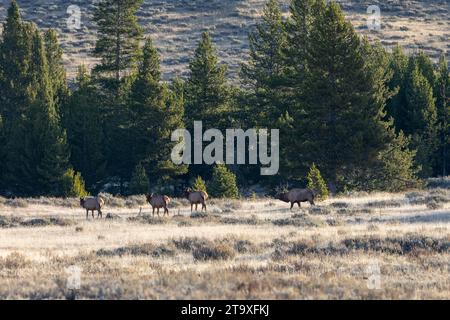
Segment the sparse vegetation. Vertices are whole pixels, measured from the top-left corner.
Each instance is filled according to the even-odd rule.
[[[298,209],[291,212],[285,203],[268,200],[215,200],[214,206],[233,206],[234,210],[226,215],[208,213],[191,218],[189,204],[180,202],[178,214],[168,217],[137,216],[138,208],[126,206],[107,207],[107,213],[122,219],[97,219],[86,221],[82,208],[66,206],[66,202],[47,199],[22,199],[27,205],[23,207],[6,206],[6,212],[0,216],[0,298],[50,298],[63,299],[74,298],[66,287],[67,276],[66,269],[74,264],[82,269],[82,286],[75,297],[80,299],[169,298],[197,298],[201,299],[222,298],[268,298],[272,299],[299,298],[361,298],[366,299],[449,298],[448,263],[450,256],[449,220],[444,210],[436,214],[424,204],[438,201],[441,208],[448,210],[447,189],[414,190],[404,194],[364,194],[325,201],[311,214],[308,209]],[[381,267],[383,280],[381,290],[368,290],[365,270],[375,261]],[[425,198],[418,216],[416,205],[407,200]],[[190,288],[190,292],[181,294],[184,288]],[[110,202],[116,197],[106,195]],[[306,283],[303,291],[298,286]],[[164,283],[164,293],[159,289]],[[151,287],[142,284],[153,283]],[[416,288],[414,292],[407,288]]]

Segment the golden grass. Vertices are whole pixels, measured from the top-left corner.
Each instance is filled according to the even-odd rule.
[[[338,299],[450,299],[450,191],[442,189],[404,194],[379,193],[335,198],[319,204],[319,209],[311,210],[308,205],[290,212],[284,203],[268,199],[245,201],[211,200],[207,217],[191,218],[189,209],[179,199],[176,208],[171,208],[171,218],[135,220],[140,207],[106,207],[103,214],[112,213],[116,220],[86,220],[83,209],[66,206],[51,206],[48,199],[32,200],[22,199],[28,205],[19,207],[4,203],[0,209],[0,217],[24,221],[46,220],[48,225],[21,224],[0,228],[0,298],[53,299],[137,299]],[[76,291],[67,287],[71,265],[81,269],[80,287]],[[379,282],[375,289],[371,285],[374,266],[380,269]],[[428,209],[426,201],[432,198],[440,204],[439,209]],[[149,214],[149,207],[144,207],[144,214]],[[72,222],[60,225],[59,221]]]

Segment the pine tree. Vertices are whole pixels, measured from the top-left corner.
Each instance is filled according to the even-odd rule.
[[[210,182],[208,186],[208,190],[210,191],[211,196],[219,198],[236,198],[239,196],[239,192],[236,181],[236,176],[223,164],[216,164],[213,169],[212,177]]]
[[[28,109],[17,123],[11,135],[13,139],[9,139],[7,148],[8,152],[7,162],[9,174],[8,179],[17,193],[34,195],[47,194],[60,195],[62,191],[62,182],[63,176],[67,169],[69,153],[66,142],[66,135],[60,126],[60,120],[54,104],[52,89],[50,83],[45,49],[42,37],[35,27],[31,50],[32,54],[29,67],[32,89],[27,90],[31,102]]]
[[[209,128],[226,128],[226,114],[229,110],[229,94],[225,77],[226,67],[223,65],[219,65],[215,49],[209,34],[205,31],[189,65],[189,76],[185,88],[185,122],[188,128],[192,128],[194,120],[203,121],[203,126],[206,130]]]
[[[262,22],[256,26],[256,31],[249,34],[250,53],[248,62],[242,66],[242,74],[243,82],[248,86],[251,91],[251,95],[254,99],[248,102],[252,106],[251,113],[250,118],[256,119],[257,124],[264,126],[271,125],[285,110],[282,97],[283,80],[285,75],[285,54],[287,47],[287,35],[285,31],[278,0],[269,0],[264,9],[263,13]]]
[[[392,74],[392,76],[388,83],[388,86],[393,93],[392,97],[388,101],[388,103],[386,108],[387,116],[391,117],[394,119],[396,127],[400,130],[403,126],[402,120],[399,116],[399,113],[405,103],[404,83],[406,76],[408,63],[408,59],[400,46],[396,46],[392,52],[389,57],[389,70]]]
[[[323,14],[325,3],[321,0],[293,0],[290,5],[290,15],[285,24],[285,28],[287,35],[287,44],[284,55],[284,78],[283,82],[284,88],[281,95],[282,100],[281,105],[285,105],[282,109],[278,119],[272,119],[273,123],[277,123],[277,128],[280,128],[280,175],[286,179],[291,179],[298,180],[307,173],[308,166],[306,161],[301,161],[297,152],[293,152],[293,147],[299,143],[297,138],[301,133],[298,119],[302,119],[304,112],[304,106],[306,90],[305,87],[305,82],[307,78],[307,56],[311,40],[311,34],[314,22]]]
[[[44,37],[45,43],[46,55],[48,66],[50,83],[52,87],[53,97],[55,104],[56,108],[59,112],[67,101],[69,94],[69,90],[67,85],[66,74],[64,67],[62,63],[62,59],[63,51],[58,42],[58,39],[56,31],[52,29],[50,29],[45,32]]]
[[[68,140],[71,150],[70,162],[78,172],[82,172],[89,190],[94,190],[98,183],[105,178],[106,160],[104,154],[104,148],[103,122],[97,90],[85,67],[80,65],[75,83],[76,88],[62,111],[62,119],[63,125],[67,132]]]
[[[206,182],[200,177],[202,176],[197,176],[197,177],[194,182],[191,188],[194,191],[202,191],[207,192]]]
[[[437,113],[433,95],[433,90],[427,79],[422,74],[416,64],[408,76],[405,86],[406,106],[403,114],[400,115],[405,125],[402,129],[407,134],[412,136],[412,148],[417,150],[416,162],[422,166],[421,176],[428,177],[432,175],[435,162],[434,156],[437,146],[437,133],[436,129]]]
[[[31,54],[31,41],[33,29],[30,25],[23,22],[20,16],[19,8],[15,0],[13,0],[8,10],[6,21],[3,26],[2,38],[0,44],[0,113],[3,117],[5,129],[7,131],[14,126],[13,122],[18,116],[22,115],[29,103],[29,97],[25,89],[30,85],[30,79],[28,70]]]
[[[152,43],[151,39],[147,39],[143,51],[143,57],[140,63],[137,76],[132,85],[129,100],[131,116],[130,136],[132,140],[134,163],[143,163],[148,171],[153,183],[161,185],[186,172],[186,166],[175,166],[169,158],[174,144],[171,140],[171,135],[174,130],[185,127],[182,120],[183,114],[182,89],[178,88],[180,84],[176,81],[172,90],[162,83],[160,77],[160,67],[158,54]]]
[[[62,196],[67,197],[85,197],[89,195],[85,188],[85,183],[80,173],[75,171],[71,168],[69,168],[64,175],[62,181]]]
[[[307,180],[308,182],[307,187],[314,191],[317,195],[317,199],[323,200],[327,199],[329,194],[325,181],[316,165],[313,163],[309,171],[307,176]]]
[[[302,138],[290,148],[295,151],[298,158],[310,163],[315,162],[321,169],[333,192],[335,187],[342,189],[350,185],[356,188],[366,188],[368,178],[374,175],[373,168],[380,164],[380,153],[384,152],[395,137],[390,134],[391,123],[385,120],[384,106],[389,94],[386,85],[388,78],[387,70],[388,58],[380,45],[372,46],[365,40],[361,40],[349,22],[345,21],[344,15],[338,4],[331,1],[315,19],[311,28],[310,42],[307,49],[306,62],[308,72],[305,82],[304,111],[294,115],[295,123]]]
[[[101,0],[96,6],[94,13],[94,20],[98,28],[98,39],[94,51],[95,56],[101,58],[101,63],[94,68],[94,73],[105,79],[105,88],[109,88],[118,97],[120,94],[120,87],[122,78],[126,75],[134,68],[139,57],[139,42],[142,36],[142,30],[138,23],[136,15],[137,11],[142,3],[142,0]]]
[[[434,92],[435,92],[438,122],[439,138],[439,147],[437,153],[437,164],[436,173],[445,176],[450,172],[450,125],[449,121],[450,117],[450,107],[448,103],[450,95],[450,77],[448,69],[448,64],[445,56],[442,54],[439,60],[438,75],[436,80]]]
[[[150,188],[149,180],[144,167],[142,164],[138,164],[135,168],[131,178],[130,185],[130,193],[133,195],[140,194],[144,194],[148,192],[149,192]]]

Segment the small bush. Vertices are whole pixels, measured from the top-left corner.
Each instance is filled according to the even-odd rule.
[[[27,200],[19,198],[15,198],[17,199],[7,199],[4,204],[7,206],[18,208],[24,208],[28,207],[28,203]]]
[[[201,218],[205,218],[209,216],[207,212],[199,212],[195,211],[191,213],[190,217],[196,219]]]
[[[149,180],[144,167],[142,164],[138,164],[135,168],[133,172],[132,177],[130,181],[130,191],[131,195],[144,194],[148,192],[150,188]]]
[[[10,216],[0,216],[0,227],[3,228],[9,228],[18,226],[22,221],[22,219],[18,217]]]
[[[343,202],[334,202],[329,205],[333,208],[339,208],[337,209],[343,208],[347,208],[351,205],[349,203]]]
[[[23,268],[29,266],[31,263],[25,256],[20,253],[16,252],[12,252],[4,258],[0,257],[0,269],[4,269],[15,270]]]
[[[202,191],[207,192],[206,183],[201,177],[202,176],[197,176],[197,177],[194,182],[191,188],[192,188],[193,191]]]
[[[198,248],[194,249],[192,253],[195,260],[203,261],[214,260],[226,260],[231,259],[235,257],[235,252],[233,248],[226,244],[221,244],[210,243],[199,246]]]
[[[307,177],[308,183],[307,187],[314,191],[315,191],[319,200],[324,200],[328,198],[329,194],[329,192],[326,186],[325,180],[323,179],[319,170],[314,163],[313,163],[309,171]]]
[[[374,201],[367,203],[367,207],[372,208],[380,208],[393,207],[397,208],[402,206],[402,202],[397,200],[382,200],[380,201]]]
[[[428,209],[435,210],[441,209],[445,206],[443,204],[434,200],[431,200],[426,203],[426,206]]]
[[[214,167],[211,180],[209,184],[209,189],[211,196],[221,198],[237,198],[239,194],[239,191],[237,186],[236,177],[230,170],[228,170],[224,164],[218,164]]]
[[[131,222],[137,222],[144,223],[152,225],[166,224],[170,221],[166,218],[156,216],[148,215],[140,215],[142,216],[130,217],[127,220]]]
[[[74,221],[62,218],[53,217],[51,218],[36,218],[24,221],[20,223],[22,226],[31,227],[39,227],[55,225],[56,226],[70,226],[76,223]]]
[[[156,246],[150,243],[144,244],[139,244],[127,246],[109,250],[103,249],[98,250],[96,253],[99,256],[122,256],[126,255],[139,256],[151,256],[156,257],[169,256],[173,256],[175,253],[175,248],[171,246],[162,245]]]
[[[72,168],[69,168],[63,176],[62,181],[62,190],[61,195],[65,197],[84,197],[89,195],[85,188],[85,183],[79,172],[75,172]]]
[[[331,214],[331,210],[329,208],[325,207],[322,207],[317,206],[313,207],[309,207],[308,209],[308,212],[311,214],[323,215],[327,215]]]

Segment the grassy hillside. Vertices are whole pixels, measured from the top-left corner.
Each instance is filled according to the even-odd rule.
[[[152,36],[163,58],[163,72],[166,80],[175,74],[185,76],[188,59],[199,38],[200,33],[205,30],[211,31],[220,51],[220,58],[229,65],[231,77],[236,78],[240,62],[244,60],[248,46],[247,35],[257,21],[265,1],[261,0],[173,0],[169,1],[157,0],[145,0],[138,17],[146,33]],[[389,46],[399,43],[410,50],[423,49],[434,57],[448,51],[450,34],[449,2],[445,0],[400,1],[358,0],[356,1],[339,1],[349,17],[360,32],[368,35],[373,39],[380,39],[384,45]],[[69,77],[73,77],[77,66],[82,63],[91,66],[96,62],[89,54],[95,40],[95,30],[91,21],[94,1],[78,0],[18,0],[25,19],[34,21],[42,28],[56,28],[65,51],[65,61]],[[374,4],[380,5],[382,31],[368,31],[366,25],[367,7]],[[82,13],[81,30],[70,31],[66,24],[68,5],[78,5]],[[0,0],[0,20],[4,19],[9,0]],[[281,0],[286,13],[288,0]]]

